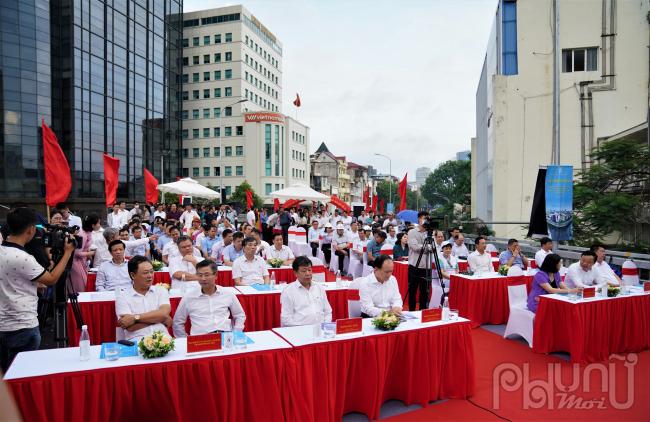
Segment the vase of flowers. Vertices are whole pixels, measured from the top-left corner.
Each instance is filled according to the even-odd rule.
[[[162,262],[158,260],[152,260],[151,263],[154,270],[155,271],[160,271],[163,267],[164,266],[163,262]]]
[[[281,259],[277,258],[274,258],[267,260],[267,262],[272,268],[280,268],[282,265],[284,261]]]
[[[614,297],[618,296],[620,292],[620,288],[615,286],[608,286],[607,289],[607,297]]]
[[[388,311],[382,311],[379,316],[378,316],[372,320],[372,324],[379,330],[388,331],[394,330],[401,322],[400,318],[396,315]]]
[[[510,266],[506,265],[501,265],[498,270],[498,273],[503,276],[507,276],[508,272],[510,268]]]
[[[143,337],[138,344],[139,350],[143,357],[147,359],[166,356],[171,350],[174,350],[174,339],[161,331],[156,331],[150,335]]]
[[[159,283],[158,286],[159,286],[166,289],[168,292],[171,288],[170,284],[166,283]]]

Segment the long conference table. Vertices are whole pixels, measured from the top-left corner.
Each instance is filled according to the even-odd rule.
[[[138,356],[124,358],[111,362],[99,358],[100,346],[92,346],[90,361],[79,361],[79,348],[63,348],[20,353],[5,376],[25,421],[77,421],[154,420],[339,421],[346,412],[362,412],[372,420],[378,418],[381,404],[388,399],[400,399],[406,404],[427,405],[430,401],[451,398],[463,399],[473,396],[475,385],[474,355],[469,320],[459,320],[422,324],[418,318],[404,322],[394,332],[383,332],[372,327],[369,319],[363,320],[363,332],[338,336],[332,339],[315,339],[312,327],[292,327],[246,333],[251,340],[245,350],[231,350],[191,356],[186,355],[186,338],[176,339],[175,350],[162,358],[146,360]]]

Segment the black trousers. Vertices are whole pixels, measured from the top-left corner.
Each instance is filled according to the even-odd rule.
[[[414,311],[416,304],[418,289],[419,291],[419,300],[420,310],[427,308],[429,297],[429,292],[430,288],[429,283],[426,279],[426,269],[409,265],[408,272],[408,298],[409,310]]]
[[[282,225],[281,228],[282,232],[283,242],[284,245],[288,245],[288,234],[289,226],[287,225]]]
[[[328,266],[331,259],[331,244],[324,244],[322,245],[322,249],[325,259],[326,263]]]
[[[335,253],[339,258],[338,267],[339,265],[339,272],[342,273],[344,272],[344,264],[345,264],[344,260],[347,255],[346,251],[347,252],[348,250],[346,249],[342,251],[337,249]]]
[[[312,251],[312,255],[313,257],[317,257],[317,252],[319,247],[319,243],[317,242],[310,242],[310,244]]]

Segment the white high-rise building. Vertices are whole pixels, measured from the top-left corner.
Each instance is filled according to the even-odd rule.
[[[282,114],[282,43],[242,5],[184,13],[183,52],[183,83],[181,116],[183,120],[183,174],[216,189],[222,184],[228,196],[241,182],[248,181],[256,193],[270,203],[269,192],[297,183],[309,184],[309,128]]]
[[[427,167],[421,167],[416,169],[416,183],[417,187],[421,187],[423,186],[425,182],[427,177],[432,173],[431,169]]]

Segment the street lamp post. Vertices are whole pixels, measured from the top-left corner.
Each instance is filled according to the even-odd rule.
[[[241,99],[241,100],[226,106],[223,109],[219,114],[218,124],[219,130],[219,164],[220,180],[219,184],[221,204],[225,202],[225,191],[223,185],[223,177],[224,169],[222,168],[224,152],[222,146],[222,137],[221,124],[223,113],[225,113],[225,109],[241,103],[247,102],[247,99]]]
[[[386,155],[375,153],[374,155],[383,157],[389,160],[389,199],[391,204],[393,203],[392,190],[392,161],[390,157]]]

